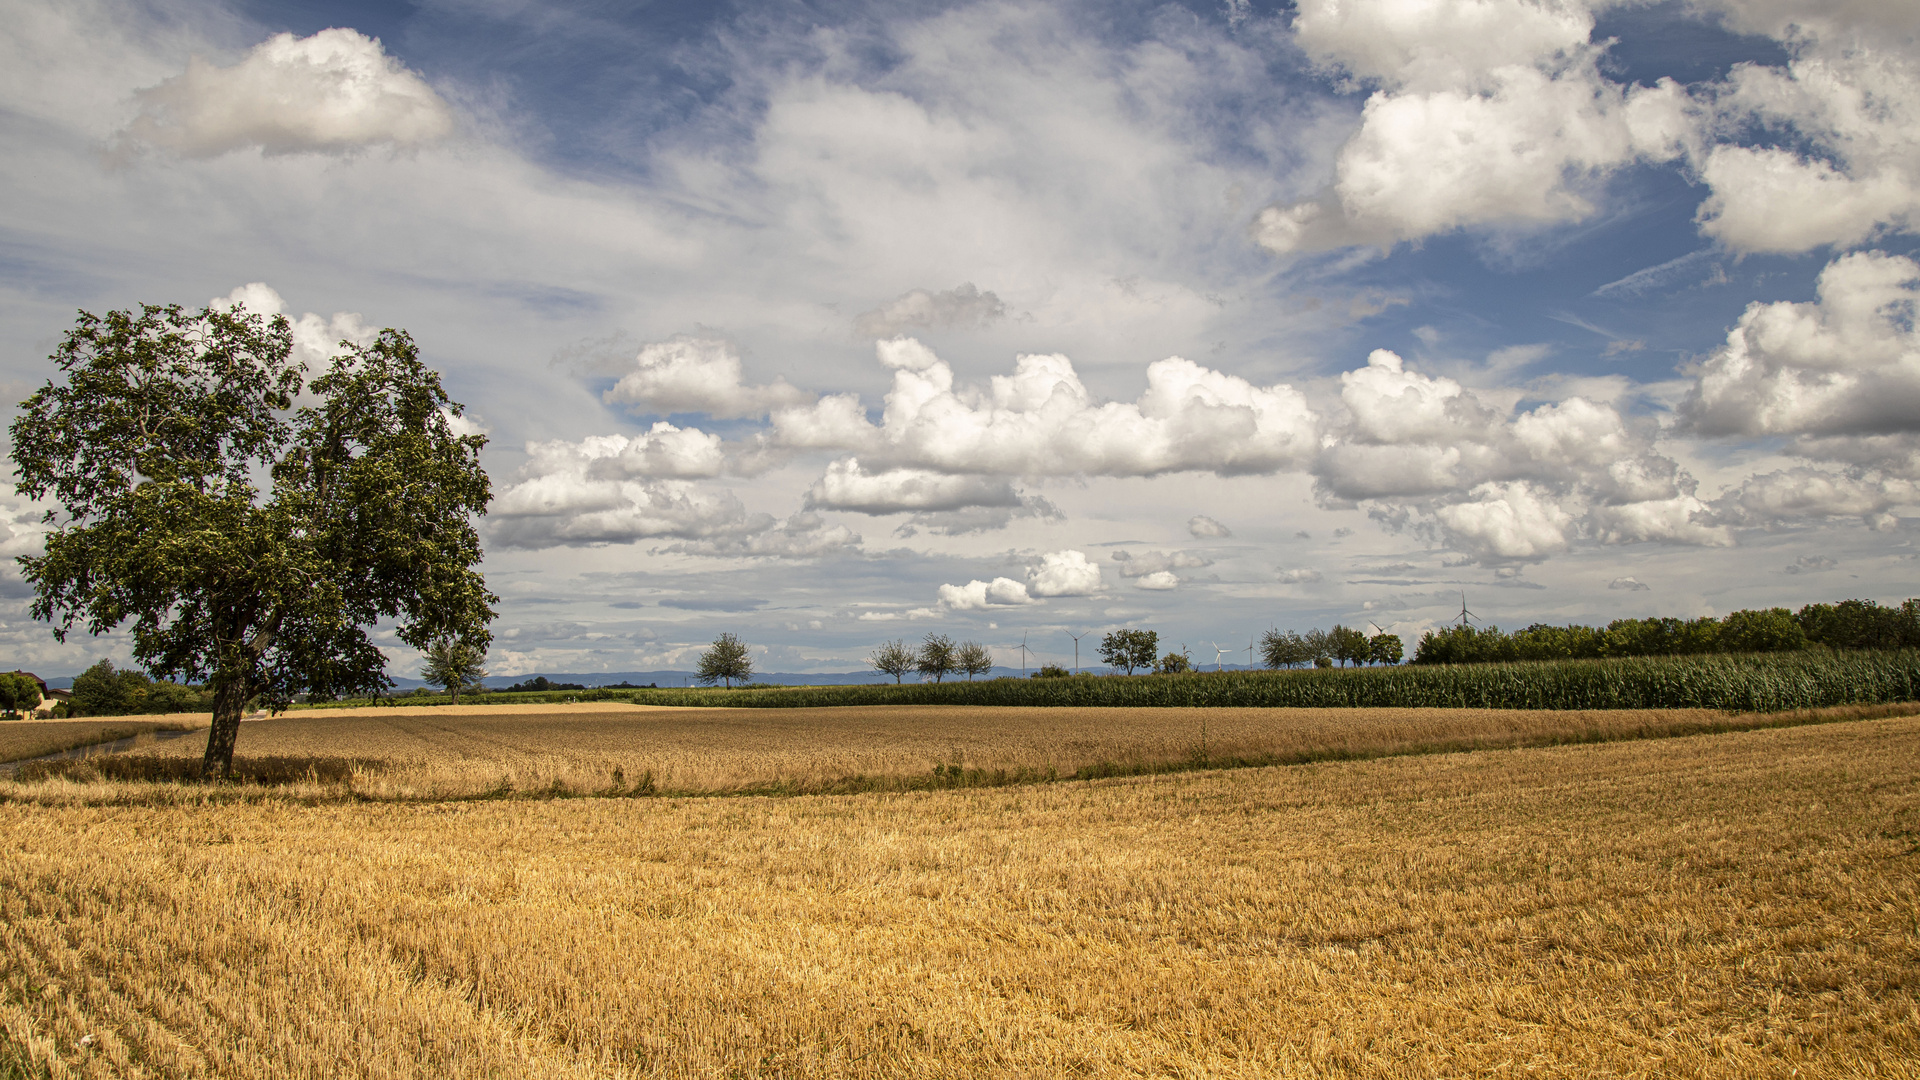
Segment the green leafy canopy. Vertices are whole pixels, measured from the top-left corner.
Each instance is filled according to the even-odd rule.
[[[290,324],[235,309],[143,305],[139,312],[84,313],[52,357],[65,382],[51,381],[28,399],[10,429],[19,492],[53,502],[44,554],[18,560],[37,595],[32,611],[62,639],[77,622],[96,635],[131,621],[136,662],[158,677],[214,684],[217,722],[251,697],[279,707],[300,691],[336,695],[385,690],[384,657],[366,631],[383,620],[394,621],[400,639],[420,649],[447,638],[484,650],[494,600],[476,567],[482,556],[472,517],[486,513],[491,487],[478,459],[485,437],[456,434],[451,421],[462,415],[405,331],[386,329],[369,345],[341,342],[342,353],[308,384],[305,366],[293,361]]]

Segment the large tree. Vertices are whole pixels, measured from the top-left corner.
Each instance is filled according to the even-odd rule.
[[[385,658],[366,630],[385,619],[415,649],[448,638],[484,649],[494,601],[476,567],[482,557],[473,517],[485,513],[491,486],[477,459],[485,437],[456,434],[452,420],[462,415],[405,332],[389,329],[365,346],[345,342],[317,379],[293,359],[288,321],[233,309],[143,305],[139,312],[83,313],[51,358],[63,377],[31,395],[10,428],[19,492],[52,503],[44,554],[18,560],[36,595],[33,611],[62,641],[77,621],[97,635],[132,621],[133,658],[156,677],[209,683],[214,707],[203,773],[215,778],[229,774],[241,715],[251,699],[278,710],[302,691],[328,696],[385,690]]]

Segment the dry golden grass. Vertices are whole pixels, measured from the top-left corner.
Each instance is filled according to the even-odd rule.
[[[1223,765],[1257,765],[1396,754],[1642,738],[1920,712],[1920,703],[1886,706],[1851,706],[1805,713],[1733,716],[1711,710],[1583,711],[1443,709],[1027,708],[888,706],[777,710],[644,708],[617,704],[395,709],[294,713],[242,728],[236,767],[241,776],[285,785],[284,793],[304,798],[446,799],[505,794],[655,794],[832,793],[954,786],[988,786],[1024,780],[1134,774]],[[187,778],[197,775],[204,740],[184,738],[141,748],[123,758],[27,767],[23,780],[51,774],[76,783],[0,784],[0,797],[45,801],[206,799],[201,785],[115,784],[113,780]]]
[[[0,721],[0,763],[11,762],[161,730],[182,730],[206,724],[207,720],[190,717],[172,716],[168,717],[118,717],[94,719]]]
[[[58,1077],[1192,1076],[1920,1077],[1920,719],[1907,717],[1666,740],[1177,774],[1068,784],[827,797],[305,804],[273,796],[212,806],[0,806],[0,1030]]]

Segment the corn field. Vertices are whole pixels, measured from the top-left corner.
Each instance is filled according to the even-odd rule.
[[[1713,655],[1259,672],[1255,671],[932,683],[738,689],[593,690],[555,694],[488,695],[487,701],[629,701],[648,704],[718,707],[784,708],[865,705],[955,705],[1087,707],[1285,707],[1308,708],[1383,707],[1521,709],[1658,709],[1701,708],[1745,712],[1764,712],[1920,700],[1920,652],[1909,650]]]

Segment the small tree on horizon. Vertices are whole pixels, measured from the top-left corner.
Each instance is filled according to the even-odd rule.
[[[973,641],[967,641],[960,645],[956,653],[956,663],[959,670],[965,672],[971,682],[975,675],[990,674],[994,661],[991,651],[983,644]]]
[[[443,637],[431,645],[425,653],[426,660],[422,670],[422,679],[431,684],[442,686],[449,692],[452,704],[457,705],[459,692],[466,687],[478,687],[487,674],[483,667],[485,654],[483,650],[466,643]]]
[[[1369,658],[1373,663],[1391,666],[1399,664],[1404,656],[1404,646],[1399,636],[1389,633],[1381,632],[1369,640]]]
[[[945,675],[956,671],[956,647],[950,636],[930,632],[925,637],[916,658],[915,670],[924,677],[931,675],[937,683],[942,681]]]
[[[1291,630],[1283,632],[1276,629],[1267,632],[1260,640],[1259,647],[1264,661],[1270,669],[1290,668],[1312,662],[1313,656],[1311,649],[1301,635]]]
[[[729,690],[733,680],[748,681],[753,673],[747,647],[733,633],[722,633],[700,658],[697,668],[697,678],[702,684],[710,686],[716,682],[724,681]]]
[[[1129,676],[1138,668],[1152,669],[1158,658],[1158,634],[1154,631],[1123,629],[1106,634],[1100,643],[1099,654],[1104,662],[1110,666],[1124,668]]]
[[[893,675],[898,685],[905,674],[914,670],[917,658],[914,650],[906,645],[903,638],[884,642],[868,659],[869,665],[880,672]]]
[[[1308,652],[1308,659],[1315,668],[1332,667],[1332,645],[1329,633],[1316,628],[1300,636]]]
[[[1190,672],[1194,669],[1190,655],[1184,647],[1180,652],[1169,651],[1159,660],[1155,668],[1155,674],[1177,674]]]
[[[1327,635],[1328,653],[1344,667],[1351,663],[1357,666],[1366,663],[1370,656],[1370,641],[1361,631],[1336,624]]]

